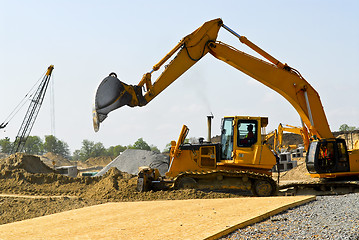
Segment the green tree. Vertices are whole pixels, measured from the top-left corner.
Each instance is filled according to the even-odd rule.
[[[51,152],[55,153],[55,152],[57,148],[57,138],[55,136],[51,135],[47,135],[46,137],[45,135],[44,150],[47,152]]]
[[[106,150],[103,144],[99,142],[97,144],[96,142],[93,146],[92,153],[91,151],[90,157],[105,156],[106,154]]]
[[[106,156],[107,154],[107,152],[105,148],[102,143],[98,142],[99,143],[94,143],[93,141],[87,140],[86,139],[82,141],[82,146],[80,150],[76,150],[73,154],[74,158],[74,160],[77,160],[84,161],[91,157]]]
[[[63,141],[59,140],[59,139],[52,135],[49,135],[45,136],[44,148],[45,152],[53,152],[53,153],[61,155],[65,157],[69,157],[70,153],[70,151],[67,143]]]
[[[139,138],[134,144],[133,146],[129,145],[129,148],[136,149],[148,150],[149,151],[151,150],[150,146],[142,139],[144,138]]]
[[[345,132],[349,131],[349,126],[346,124],[342,124],[339,129],[339,131],[341,131]]]
[[[73,153],[72,159],[76,161],[81,161],[81,151],[79,150],[75,150]]]
[[[43,143],[40,137],[36,136],[28,136],[28,137],[24,146],[24,152],[28,154],[35,154],[40,155],[38,154],[43,154],[44,149],[43,147]]]
[[[0,144],[1,152],[8,154],[10,154],[12,150],[13,146],[12,141],[11,143],[10,138],[6,137],[5,138],[0,140]]]
[[[110,147],[105,151],[107,151],[107,155],[110,156],[115,157],[119,155],[121,155],[119,154],[127,149],[127,147],[119,145],[116,146],[112,146]]]
[[[156,147],[158,146],[150,145],[150,150],[157,153],[160,153],[160,150]]]
[[[347,132],[351,132],[355,130],[358,130],[359,128],[358,128],[354,126],[349,126],[346,124],[342,124],[339,129],[339,131]]]

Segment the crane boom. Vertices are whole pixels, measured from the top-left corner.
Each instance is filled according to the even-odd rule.
[[[47,71],[35,93],[32,99],[31,99],[29,107],[27,111],[24,119],[19,130],[14,143],[15,143],[13,149],[12,153],[18,152],[22,152],[24,148],[27,139],[31,131],[40,109],[47,89],[54,66],[50,65],[47,70]]]

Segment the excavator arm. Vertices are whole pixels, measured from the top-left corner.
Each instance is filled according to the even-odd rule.
[[[127,105],[131,107],[144,106],[148,103],[208,53],[250,76],[280,94],[294,107],[300,116],[304,126],[308,129],[310,137],[315,140],[310,144],[306,162],[308,170],[312,173],[320,173],[319,177],[346,176],[348,172],[355,175],[359,175],[359,154],[352,153],[348,156],[345,141],[335,139],[331,131],[319,96],[315,89],[304,79],[298,71],[279,61],[250,41],[245,37],[238,34],[224,24],[221,19],[215,19],[205,23],[192,33],[183,38],[161,61],[155,65],[151,71],[145,74],[138,85],[129,85],[120,81],[115,73],[112,73],[101,82],[96,92],[93,113],[93,122],[95,131],[99,130],[100,123],[105,119],[110,112],[120,107]],[[217,36],[221,26],[229,31],[243,43],[262,56],[267,62],[245,53],[217,40]],[[322,148],[335,148],[335,158],[333,162],[327,157],[320,158],[320,152]],[[150,76],[153,72],[159,70],[161,66],[170,60],[161,74],[153,83]],[[176,57],[171,59],[176,52]],[[344,172],[341,174],[331,174]]]
[[[282,147],[283,143],[283,133],[284,131],[289,132],[296,134],[301,135],[306,152],[307,150],[308,152],[310,142],[309,140],[307,128],[304,125],[302,128],[293,126],[287,124],[283,127],[284,126],[280,123],[278,127],[278,143],[279,147]]]
[[[260,48],[243,36],[241,36],[225,25],[223,23],[221,19],[215,19],[205,23],[199,28],[182,39],[160,62],[153,66],[152,70],[144,75],[138,85],[128,85],[120,81],[115,74],[111,74],[102,81],[97,91],[95,98],[95,106],[93,112],[94,131],[98,131],[100,123],[107,117],[108,113],[122,106],[127,105],[131,107],[140,106],[144,106],[154,98],[209,52],[218,59],[223,61],[255,79],[277,92],[287,99],[296,110],[314,138],[334,138],[331,132],[318,94],[312,86],[295,70],[287,65],[282,63]],[[216,41],[221,26],[237,37],[243,43],[264,57],[268,62],[247,54],[221,42]],[[151,74],[156,71],[176,53],[178,52],[175,58],[170,61],[160,76],[152,84]],[[145,88],[145,92],[141,91]]]
[[[243,36],[240,36],[224,24],[221,19],[215,19],[205,23],[195,31],[182,39],[160,62],[153,66],[152,70],[144,75],[138,85],[128,85],[120,81],[114,73],[111,74],[102,81],[97,91],[95,98],[95,106],[93,112],[94,131],[98,131],[100,123],[107,117],[108,113],[122,106],[127,105],[131,107],[140,106],[144,106],[154,98],[209,52],[215,57],[223,61],[255,79],[279,93],[292,104],[309,130],[312,136],[319,138],[334,138],[331,132],[318,94],[312,86],[295,70],[287,65],[282,63],[260,48]],[[254,57],[223,43],[216,41],[221,26],[237,37],[243,43],[267,59],[269,62]],[[170,61],[160,76],[152,84],[151,74],[156,71],[176,53],[178,52],[175,58]],[[141,91],[145,88],[145,92]]]

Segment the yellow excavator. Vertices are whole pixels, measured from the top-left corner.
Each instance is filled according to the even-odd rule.
[[[304,147],[304,148],[307,152],[309,148],[310,141],[307,128],[305,126],[301,127],[297,127],[286,124],[284,126],[280,123],[278,126],[278,141],[277,139],[278,144],[278,148],[282,148],[283,146],[283,132],[290,132],[296,134],[301,135],[303,141]]]
[[[185,37],[161,60],[154,66],[152,70],[144,75],[138,85],[129,85],[121,82],[113,72],[101,82],[96,93],[93,114],[93,122],[95,131],[99,130],[100,123],[106,118],[109,112],[126,105],[132,107],[146,105],[191,67],[208,53],[239,70],[279,93],[296,109],[313,140],[310,144],[306,160],[307,168],[312,176],[321,178],[347,176],[359,176],[359,151],[347,151],[345,141],[341,139],[335,139],[330,129],[318,94],[315,90],[302,76],[297,70],[279,61],[257,46],[245,37],[241,36],[225,25],[221,19],[215,19],[205,23],[193,32]],[[139,172],[138,189],[143,190],[153,189],[170,183],[172,187],[189,187],[251,189],[254,194],[260,196],[274,195],[278,187],[271,177],[271,168],[276,162],[276,157],[265,143],[260,130],[267,125],[268,119],[264,117],[224,117],[222,123],[221,144],[205,143],[193,145],[182,144],[188,128],[184,127],[177,142],[172,144],[169,169],[165,177],[160,176],[157,169],[144,168]],[[262,56],[266,61],[250,55],[224,43],[217,41],[217,34],[221,28],[226,29],[246,45]],[[152,83],[151,74],[159,69],[165,62],[168,62],[160,76]],[[249,135],[254,136],[252,140],[248,139]],[[249,134],[251,127],[254,134]],[[176,53],[175,57],[170,59]]]
[[[288,124],[283,125],[281,122],[278,126],[278,128],[272,131],[265,136],[265,141],[267,141],[267,142],[272,138],[273,138],[273,142],[272,149],[278,153],[280,153],[280,149],[283,148],[283,136],[284,132],[288,132],[296,134],[301,135],[303,142],[305,151],[306,150],[307,151],[309,147],[310,141],[307,128],[305,126],[301,127],[298,127],[292,126]]]
[[[278,152],[278,130],[276,129],[274,130],[269,133],[265,135],[265,143],[267,143],[272,137],[273,139],[273,144],[271,145],[271,149],[276,152]]]

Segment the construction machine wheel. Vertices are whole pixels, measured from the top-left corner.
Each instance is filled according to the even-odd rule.
[[[267,180],[257,179],[259,180],[255,180],[252,186],[252,191],[255,196],[261,197],[265,197],[273,195],[273,194],[275,190],[270,182],[266,181]]]
[[[197,183],[196,180],[190,177],[184,177],[180,179],[179,179],[176,185],[177,185],[177,189],[195,189],[197,187]]]

